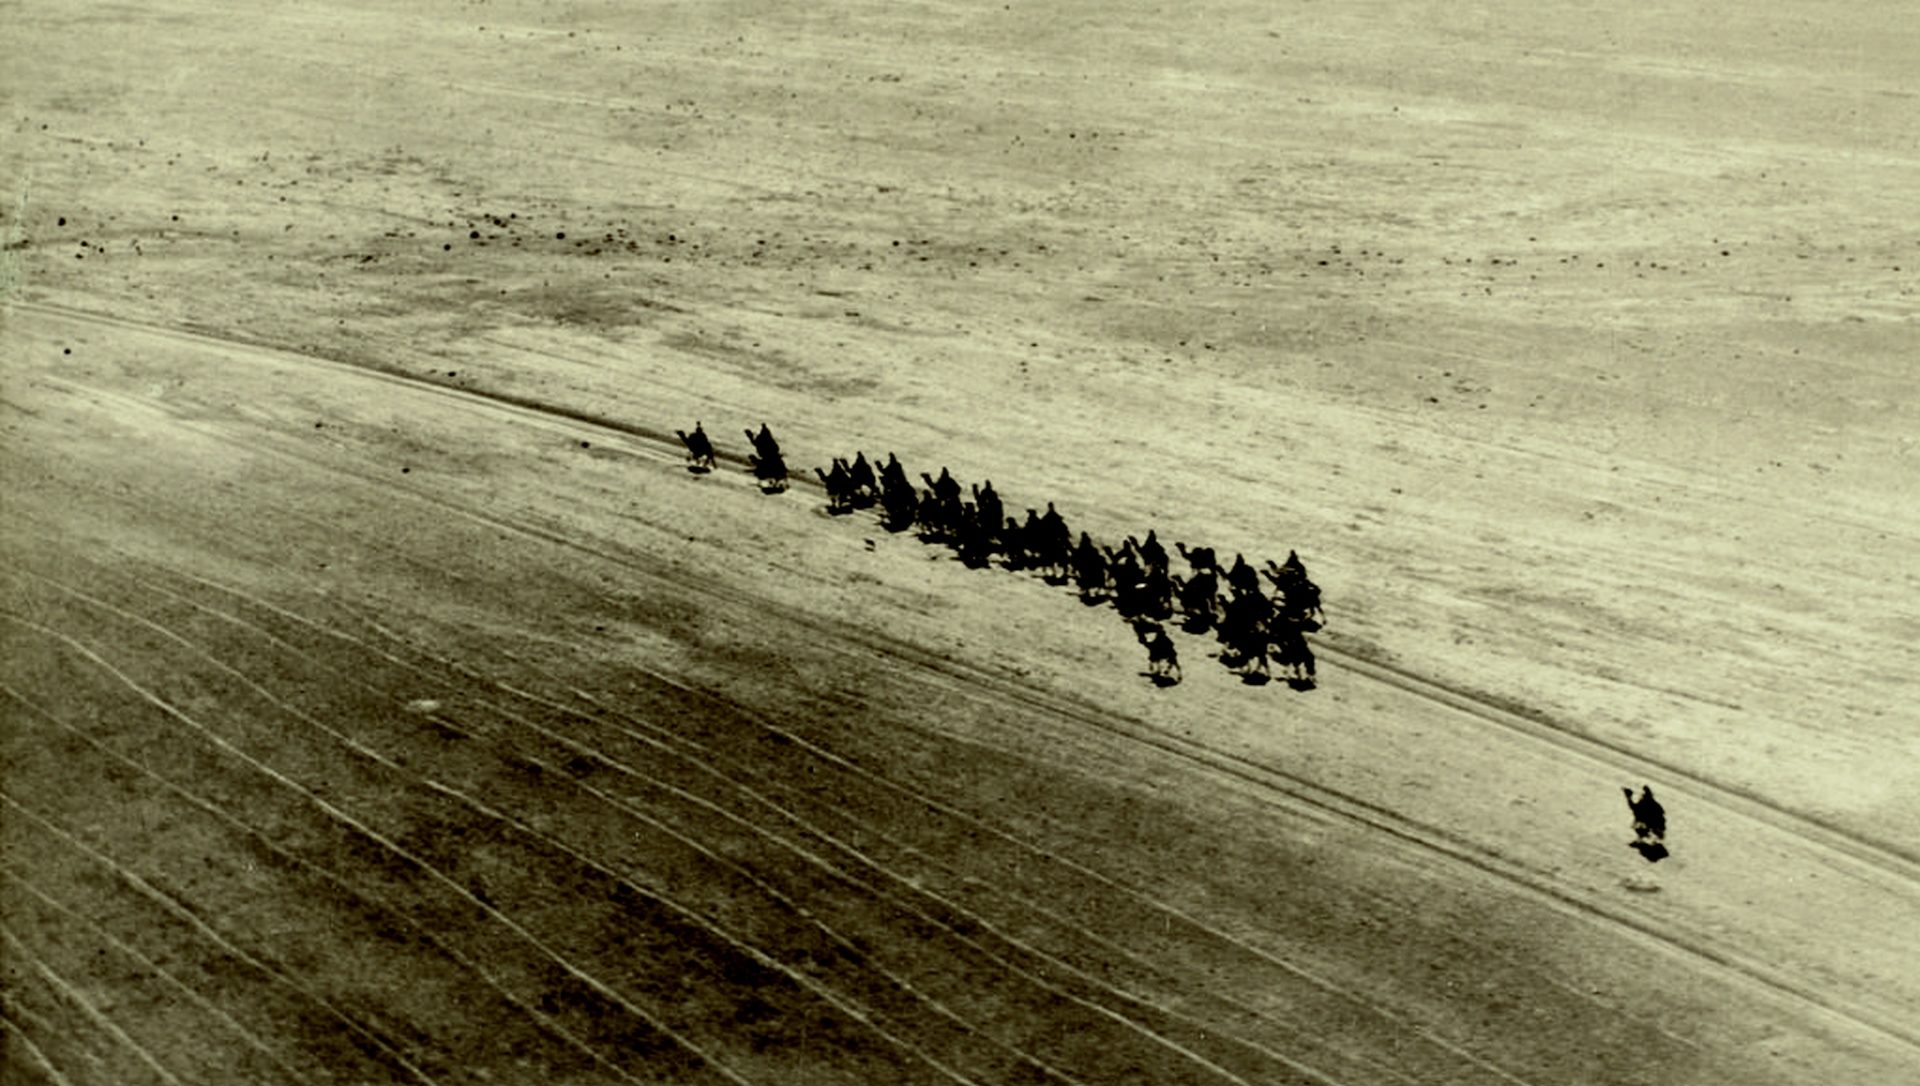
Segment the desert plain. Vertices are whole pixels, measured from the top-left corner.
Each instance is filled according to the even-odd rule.
[[[1920,1080],[1920,324],[1920,21],[1896,3],[1029,3],[13,1],[0,8],[0,722],[0,1080],[7,1083],[1458,1084],[1906,1083]],[[1013,512],[1053,502],[1075,531],[1205,544],[1258,561],[1297,551],[1325,595],[1316,687],[1246,684],[1180,633],[1184,682],[1161,689],[1121,619],[1031,575],[964,565],[865,513],[830,517],[810,469],[858,451],[996,486]],[[1669,859],[1636,855],[1620,788],[1645,785],[1667,806]],[[744,429],[768,424],[799,476],[770,497],[743,470]],[[700,420],[722,448],[719,471],[688,473],[674,431]]]

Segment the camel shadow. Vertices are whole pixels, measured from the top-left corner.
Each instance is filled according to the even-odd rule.
[[[1639,852],[1649,863],[1656,863],[1670,855],[1669,851],[1662,842],[1643,840],[1632,841],[1628,846]]]

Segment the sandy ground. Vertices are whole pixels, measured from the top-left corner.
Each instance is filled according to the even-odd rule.
[[[3,450],[3,1082],[1902,1083],[1920,1074],[1920,744],[1911,695],[1920,622],[1915,390],[1920,27],[1895,5],[1496,5],[384,4],[24,3],[4,13]],[[671,432],[699,418],[736,459],[740,427],[770,422],[797,466],[862,449],[996,486],[1110,540],[1145,532],[1275,559],[1296,548],[1328,597],[1318,690],[1245,687],[1183,636],[1184,683],[1156,690],[1125,624],[1059,589],[824,512],[817,487],[763,498],[738,469],[686,474]],[[1630,851],[1621,786],[1645,782],[1667,803],[1674,857],[1651,867]]]

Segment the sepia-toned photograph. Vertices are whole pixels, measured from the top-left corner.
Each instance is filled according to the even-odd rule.
[[[1920,1063],[1920,11],[1895,1],[1154,0],[0,0],[0,1086],[1911,1086]]]

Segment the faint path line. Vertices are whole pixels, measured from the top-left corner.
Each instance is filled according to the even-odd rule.
[[[1127,1002],[1131,1002],[1205,1032],[1217,1032],[1212,1025],[1170,1009],[1004,932],[1001,927],[948,897],[918,885],[852,845],[823,830],[741,782],[661,744],[616,728],[619,732],[716,776],[722,782],[832,846],[884,879],[895,882],[970,921],[1009,946]],[[588,754],[623,773],[661,789],[728,820],[790,852],[844,884],[872,893],[945,931],[1014,973],[1060,996],[1099,1009],[1105,1009],[1063,990],[1044,978],[1018,966],[909,900],[858,878],[809,849],[739,815],[725,807],[637,769],[595,747],[576,743],[496,706],[496,712],[552,737],[555,741]],[[1221,1032],[1220,1036],[1325,1084],[1337,1082],[1323,1073],[1252,1040]],[[475,673],[475,680],[490,683],[509,693],[590,720],[579,712]],[[1162,1038],[1141,1024],[1132,1027],[1177,1048],[1177,1042]]]
[[[989,888],[1018,907],[1035,913],[1061,929],[1071,932],[1132,963],[1138,968],[1173,982],[1197,983],[1149,959],[1078,921],[1018,891],[964,873],[917,846],[897,840],[878,827],[841,808],[832,808],[839,816],[859,829],[916,858],[953,878]],[[892,878],[906,882],[909,888],[919,892],[918,886],[869,858],[864,852],[846,843],[770,797],[683,753],[668,751],[672,755],[708,772],[800,827]],[[1215,1000],[1271,1026],[1296,1035],[1301,1027],[1279,1020],[1271,1012],[1206,991],[1203,986],[1198,998]],[[704,751],[701,744],[652,727],[645,722],[623,711],[609,707],[589,693],[569,686],[570,693],[599,709]],[[1343,1057],[1368,1065],[1375,1071],[1409,1083],[1416,1080],[1364,1053],[1336,1047]],[[1325,1080],[1322,1074],[1250,1039],[1234,1038],[1269,1055],[1308,1076]],[[1060,858],[1050,852],[1016,840],[1009,835],[995,831],[999,835],[1035,855],[1060,862]],[[935,802],[916,793],[908,793],[927,806],[938,806]],[[962,910],[955,910],[978,920],[977,914]],[[1343,992],[1344,998],[1353,999],[1351,995]],[[1165,1014],[1177,1013],[1160,1008]],[[1684,1038],[1674,1038],[1690,1045]],[[1179,1016],[1191,1023],[1192,1018]],[[989,829],[984,823],[973,823]],[[628,729],[616,729],[625,734]],[[1123,893],[1136,898],[1140,895]]]
[[[345,374],[440,396],[491,411],[505,410],[521,418],[531,416],[551,422],[557,420],[588,426],[660,447],[649,451],[664,462],[679,463],[684,448],[671,430],[639,425],[605,415],[551,404],[533,397],[477,389],[370,362],[342,359],[222,332],[179,327],[106,314],[48,302],[19,301],[15,307],[61,320],[102,325],[156,337],[234,352],[241,350],[283,363],[326,368]],[[825,492],[820,480],[804,472],[790,475],[789,484]],[[749,467],[744,455],[721,451],[717,458],[744,470]],[[356,475],[383,486],[391,481]],[[98,389],[68,381],[72,387]],[[548,353],[520,346],[527,353]],[[326,470],[344,471],[336,465]]]
[[[322,997],[313,994],[280,969],[265,962],[225,938],[194,913],[111,856],[100,851],[20,803],[10,795],[0,791],[0,802],[8,805],[75,850],[109,870],[162,909],[188,925],[230,955],[327,1010],[345,1026],[385,1053],[420,1082],[435,1086],[436,1081],[412,1063],[388,1041]],[[124,764],[185,795],[185,791],[134,760],[115,755]],[[109,754],[114,754],[64,722],[56,722]],[[220,814],[202,800],[197,804],[213,813]],[[248,835],[265,841],[257,831],[247,830]],[[230,816],[220,815],[231,824],[239,824]],[[25,703],[37,712],[44,714],[40,707]],[[10,688],[5,692],[22,701]]]
[[[895,1036],[880,1026],[866,1010],[835,994],[824,984],[779,961],[752,944],[731,934],[720,926],[663,894],[640,885],[611,868],[561,841],[510,815],[458,790],[430,779],[422,778],[423,786],[452,798],[506,826],[561,851],[582,865],[632,889],[641,896],[655,901],[707,931],[732,944],[757,963],[785,975],[799,986],[866,1027],[897,1048],[914,1056],[956,1082],[971,1083],[971,1079],[940,1061],[911,1042]],[[703,854],[712,855],[696,845]]]
[[[673,1040],[737,1086],[752,1086],[738,1073],[625,998],[605,983],[556,953],[530,931],[445,874],[318,795],[246,753],[139,684],[89,648],[65,633],[2,611],[0,616],[58,639],[99,666],[158,709],[199,732],[220,749],[251,766],[264,775],[306,799],[311,804],[411,864],[467,900],[568,972],[610,1001],[624,1007],[663,1036]]]
[[[519,754],[522,758],[583,791],[604,804],[677,841],[717,865],[732,870],[799,918],[819,931],[861,963],[970,1034],[1016,1057],[1016,1062],[1029,1063],[1052,1077],[1071,1084],[1080,1082],[1036,1056],[988,1034],[953,1011],[944,1002],[922,991],[909,981],[873,960],[872,956],[785,893],[737,861],[725,857],[619,797],[596,788],[570,772],[529,755]],[[576,857],[581,862],[633,887],[644,896],[661,897],[556,839],[463,796],[468,804]],[[589,746],[573,743],[553,734],[554,740],[621,772],[702,806],[702,801],[668,783],[640,773]],[[952,1078],[969,1082],[962,1073],[952,1070],[910,1042],[893,1038],[856,1008],[841,1008]],[[824,988],[824,982],[813,981],[741,940],[739,944],[757,959],[789,974],[811,990],[820,984],[822,997],[839,1007],[842,1003]],[[813,856],[775,836],[761,834],[808,862],[825,867]],[[550,735],[537,726],[495,707],[494,712]],[[463,795],[430,780],[425,785],[459,796]],[[453,721],[443,721],[446,726],[459,730]],[[856,887],[871,890],[852,880],[845,880]],[[715,807],[715,811],[726,817],[729,813]]]
[[[561,407],[512,393],[480,390],[393,368],[290,349],[236,335],[161,325],[43,302],[17,302],[16,307],[70,321],[99,324],[166,339],[222,349],[228,353],[251,352],[271,360],[308,367],[324,367],[348,375],[439,396],[493,412],[506,411],[523,419],[529,415],[549,423],[557,420],[592,427],[659,446],[650,452],[666,460],[665,454],[683,448],[674,432],[638,425],[588,411]],[[789,483],[824,490],[821,482],[809,475],[794,473]],[[745,456],[721,451],[717,459],[744,469],[748,467]],[[60,377],[60,383],[98,393],[104,391]]]
[[[0,683],[0,690],[49,722],[60,727],[103,754],[150,779],[238,833],[259,842],[262,847],[289,864],[309,872],[353,898],[381,911],[395,922],[404,925],[462,969],[471,972],[525,1017],[616,1075],[634,1081],[588,1045],[508,991],[498,979],[412,917],[348,884],[339,875],[284,849],[258,829],[162,775],[143,762],[111,749]],[[309,991],[279,968],[257,958],[225,939],[191,912],[121,864],[28,810],[27,815],[64,841],[115,872],[141,892],[233,956],[324,1009],[393,1058],[417,1078],[431,1084],[433,1080],[405,1059],[390,1043],[321,996]],[[20,808],[18,802],[0,792],[0,799]]]
[[[1077,1004],[1115,1021],[1202,1066],[1236,1082],[1244,1082],[1240,1077],[1143,1025],[1087,998],[1072,993],[983,946],[976,940],[959,932],[949,924],[915,906],[859,881],[809,851],[751,823],[724,809],[665,782],[656,780],[593,748],[570,743],[571,747],[591,756],[623,773],[670,791],[697,805],[706,807],[774,843],[852,887],[876,894],[882,901],[891,901],[906,911],[945,931],[1002,967],[1010,974],[1018,976],[1058,997]],[[1117,987],[1094,978],[1079,969],[1032,948],[1001,932],[993,925],[936,894],[922,890],[930,898],[971,919],[1003,941],[1065,971],[1076,974],[1096,988],[1105,988],[1120,998],[1151,1006],[1148,1002]],[[573,780],[579,786],[619,810],[630,811],[628,805],[561,771],[561,775]],[[619,878],[618,874],[554,840],[556,846],[577,857],[581,862]],[[542,839],[552,840],[502,813],[493,812],[495,817]],[[702,854],[712,856],[708,850],[680,834],[672,833],[676,838],[685,841]],[[432,781],[427,781],[427,786],[461,795]],[[901,881],[900,877],[868,861],[889,877]],[[654,819],[631,813],[652,825],[660,825]],[[1154,1006],[1156,1011],[1178,1018],[1176,1014]],[[468,801],[485,813],[488,809],[474,801]]]
[[[44,1033],[55,1033],[59,1032],[52,1020],[18,1000],[10,989],[0,988],[0,1010],[17,1017],[32,1027]]]
[[[31,952],[4,923],[0,920],[0,940],[10,946],[18,961],[23,961],[57,992],[81,1010],[87,1018],[116,1039],[162,1080],[175,1086],[186,1086],[177,1076],[160,1063],[158,1059],[63,977],[36,957]]]
[[[726,704],[769,732],[822,759],[999,838],[1177,918],[1196,929],[1250,953],[1311,984],[1325,992],[1356,1003],[1390,1023],[1518,1086],[1530,1086],[1525,1081],[1339,984],[1323,978],[1275,954],[1208,926],[1197,918],[1155,898],[1053,851],[1029,842],[939,800],[888,779],[771,722],[745,706],[724,697],[680,684],[637,664],[638,669],[690,693]]]
[[[1034,844],[948,804],[885,777],[776,724],[755,711],[724,696],[683,684],[634,662],[633,666],[659,680],[696,696],[728,706],[770,733],[829,763],[1001,839],[1179,919],[1191,927],[1246,952],[1314,985],[1323,991],[1359,1005],[1411,1034],[1422,1038],[1464,1060],[1519,1086],[1529,1086],[1525,1081],[1378,1004],[1277,955],[1215,928],[1178,908],[1071,859]]]
[[[0,876],[13,881],[32,895],[73,922],[85,928],[122,954],[161,978],[169,985],[238,1034],[252,1047],[266,1057],[293,1082],[308,1081],[260,1037],[196,990],[187,985],[174,974],[144,954],[68,906],[50,896],[4,861],[0,861]]]
[[[0,1044],[11,1045],[17,1044],[23,1048],[32,1062],[48,1077],[55,1086],[71,1086],[73,1085],[12,1017],[0,1012]]]
[[[905,1038],[897,1037],[876,1022],[866,1010],[832,991],[826,984],[781,962],[740,936],[668,896],[635,883],[555,838],[447,785],[407,770],[404,766],[278,698],[243,673],[219,660],[206,650],[163,625],[100,600],[30,570],[28,575],[114,614],[152,629],[234,677],[268,702],[384,768],[404,776],[418,777],[422,784],[558,850],[612,878],[739,949],[759,963],[778,972],[873,1031],[890,1044],[917,1057],[947,1077],[963,1083],[972,1081]],[[841,945],[858,953],[855,946],[738,864],[726,860],[678,832],[556,768],[529,758],[609,805],[677,838],[717,863],[734,868],[783,901]],[[526,725],[575,750],[601,757],[597,752],[525,721]],[[901,988],[935,1007],[945,1007],[919,993],[913,986],[878,969]],[[954,1019],[970,1032],[978,1032],[955,1015]],[[448,726],[460,731],[456,722],[438,717]],[[302,657],[297,648],[274,640]]]

